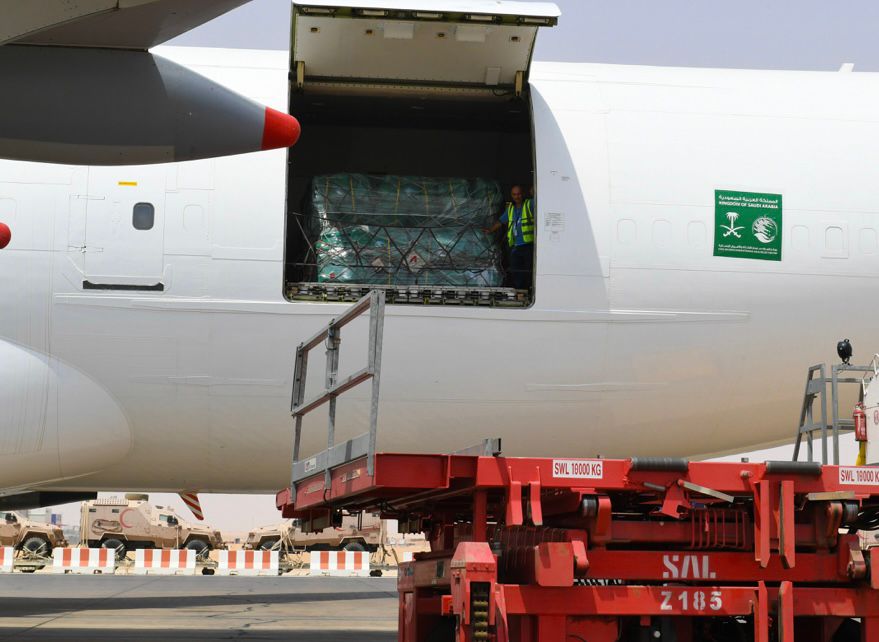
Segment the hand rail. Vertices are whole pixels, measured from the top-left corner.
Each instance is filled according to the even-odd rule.
[[[367,474],[373,475],[377,430],[377,422],[385,300],[385,291],[373,290],[297,347],[294,368],[293,386],[291,400],[291,413],[294,419],[293,463],[291,473],[291,486],[295,487],[296,482],[311,474],[321,465],[325,472],[328,483],[331,468],[363,456],[367,455]],[[335,444],[335,429],[336,401],[339,395],[367,380],[372,382],[369,432],[342,444]],[[369,341],[367,365],[342,381],[338,381],[338,374],[341,340],[341,329],[366,312],[369,312]],[[303,462],[300,457],[303,416],[324,405],[329,403],[328,418],[327,449]],[[307,376],[308,353],[324,342],[327,348],[324,391],[308,401],[304,399]]]
[[[840,417],[839,405],[840,397],[839,384],[859,384],[859,400],[863,401],[868,382],[867,378],[879,376],[879,354],[876,354],[868,365],[834,364],[830,366],[830,376],[825,375],[827,367],[824,363],[811,366],[808,371],[793,456],[794,461],[798,461],[803,438],[806,437],[807,453],[807,461],[814,461],[813,439],[816,432],[820,432],[821,460],[824,465],[830,463],[828,437],[831,439],[833,452],[832,463],[839,465],[839,436],[841,432],[855,429],[853,420]],[[820,418],[815,419],[814,403],[816,399],[820,401]],[[843,375],[846,373],[864,373],[860,378]],[[826,389],[830,386],[829,398]],[[830,415],[828,419],[828,400]]]

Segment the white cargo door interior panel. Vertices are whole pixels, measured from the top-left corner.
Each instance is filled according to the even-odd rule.
[[[460,87],[515,87],[518,72],[528,73],[538,27],[555,25],[560,15],[558,7],[553,3],[508,2],[481,0],[451,2],[403,0],[362,0],[349,2],[295,2],[291,68],[304,70],[303,82],[306,86],[311,82],[453,86]]]

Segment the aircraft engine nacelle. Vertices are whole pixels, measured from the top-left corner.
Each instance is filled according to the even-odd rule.
[[[84,373],[50,356],[0,338],[0,489],[28,489],[45,482],[80,477],[109,467],[127,455],[132,446],[131,430],[127,417],[110,393]]]
[[[291,116],[256,103],[192,71],[148,52],[121,50],[60,47],[0,46],[0,79],[3,85],[3,99],[0,103],[0,157],[17,160],[73,164],[106,165],[131,165],[202,159],[293,146],[300,135],[299,123]]]

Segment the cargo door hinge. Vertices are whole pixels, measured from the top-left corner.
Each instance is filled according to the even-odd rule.
[[[295,70],[294,83],[295,89],[301,91],[304,89],[305,75],[305,65],[304,61],[295,61]]]

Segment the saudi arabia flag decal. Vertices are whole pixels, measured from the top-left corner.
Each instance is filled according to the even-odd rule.
[[[715,203],[714,256],[781,261],[782,256],[782,195],[776,194],[715,190]]]

